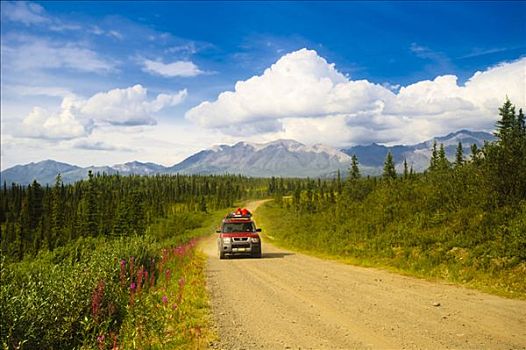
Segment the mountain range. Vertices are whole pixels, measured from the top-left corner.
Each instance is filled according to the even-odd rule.
[[[1,182],[11,183],[28,184],[35,180],[42,184],[53,184],[59,172],[65,183],[71,183],[86,178],[89,171],[99,173],[128,175],[183,174],[240,174],[248,176],[271,177],[334,177],[339,169],[345,175],[349,167],[353,153],[357,156],[362,174],[367,175],[378,175],[382,173],[384,160],[389,150],[393,155],[397,169],[401,171],[404,158],[416,172],[424,171],[428,167],[431,155],[433,142],[444,145],[447,156],[450,160],[454,159],[458,142],[462,142],[464,154],[469,154],[472,143],[481,148],[485,141],[492,141],[496,138],[490,133],[461,130],[450,134],[413,145],[387,146],[376,144],[354,146],[346,149],[337,149],[330,146],[320,144],[309,146],[293,140],[278,140],[263,144],[241,142],[231,145],[219,145],[199,152],[170,167],[152,163],[144,163],[136,161],[111,166],[91,167],[80,167],[51,160],[15,166],[0,172]]]

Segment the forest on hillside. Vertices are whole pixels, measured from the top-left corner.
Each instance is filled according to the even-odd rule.
[[[54,186],[4,184],[0,192],[1,281],[0,292],[0,339],[4,348],[79,348],[84,349],[141,348],[170,346],[191,347],[205,334],[207,306],[204,271],[205,261],[195,251],[195,237],[211,234],[226,210],[249,199],[271,197],[275,199],[258,210],[258,221],[279,243],[292,248],[346,259],[364,265],[385,266],[413,274],[458,282],[514,297],[526,298],[526,175],[526,130],[524,114],[507,100],[500,109],[495,141],[481,148],[473,147],[470,155],[464,155],[460,143],[454,163],[447,161],[443,146],[435,144],[429,170],[416,174],[407,163],[402,174],[397,175],[391,154],[386,156],[383,177],[362,177],[358,159],[354,157],[348,174],[331,179],[251,178],[233,175],[213,176],[160,175],[151,177],[92,174],[85,180],[66,186],[58,175]]]
[[[361,177],[358,160],[355,156],[346,180],[336,179],[336,183],[317,180],[307,181],[295,188],[285,179],[272,179],[268,190],[276,200],[262,209],[260,215],[265,218],[263,227],[286,246],[306,251],[347,258],[353,262],[368,265],[385,266],[427,277],[434,277],[469,284],[506,295],[526,297],[526,194],[526,126],[522,109],[517,112],[513,104],[508,99],[499,110],[500,117],[495,133],[497,140],[481,148],[473,147],[470,155],[465,156],[459,143],[455,162],[449,162],[445,156],[444,148],[435,144],[429,168],[425,173],[414,173],[406,163],[402,174],[397,174],[390,154],[386,156],[382,178]]]
[[[53,187],[43,187],[36,182],[26,186],[4,184],[1,194],[0,207],[1,237],[0,338],[3,348],[12,349],[93,349],[169,347],[195,347],[203,337],[207,322],[207,300],[204,278],[205,259],[195,252],[195,238],[210,234],[226,210],[238,201],[266,195],[267,181],[229,175],[221,176],[157,176],[151,177],[90,174],[88,179],[69,185],[63,184],[59,175]]]

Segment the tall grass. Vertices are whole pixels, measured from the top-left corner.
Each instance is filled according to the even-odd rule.
[[[526,223],[526,202],[511,213],[506,208],[489,212],[472,208],[461,209],[443,216],[436,214],[430,217],[414,203],[415,199],[400,199],[394,214],[395,219],[382,217],[389,213],[389,200],[384,201],[373,193],[366,201],[351,205],[353,210],[340,212],[334,205],[327,204],[325,209],[314,212],[298,212],[286,202],[282,207],[271,201],[258,209],[258,222],[278,245],[316,255],[332,258],[359,265],[380,267],[420,277],[437,279],[477,288],[484,291],[515,298],[526,298],[526,265],[525,261]]]
[[[116,238],[94,237],[81,238],[51,252],[42,252],[34,258],[15,263],[1,262],[0,311],[1,341],[4,349],[124,349],[205,347],[209,336],[208,305],[204,275],[205,259],[195,249],[195,238],[210,233],[223,211],[209,214],[184,213],[174,214],[151,225],[146,235]]]

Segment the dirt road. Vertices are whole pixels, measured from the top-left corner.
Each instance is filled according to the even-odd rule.
[[[374,269],[351,266],[307,256],[274,247],[268,239],[263,241],[263,257],[259,259],[240,258],[223,260],[217,258],[215,235],[202,243],[203,251],[209,255],[208,268],[208,287],[211,293],[212,307],[220,341],[211,347],[222,349],[348,349],[364,348],[383,349],[446,349],[450,348],[491,349],[526,349],[526,301],[511,300],[449,285],[433,283]],[[252,202],[251,206],[254,210],[261,202]]]

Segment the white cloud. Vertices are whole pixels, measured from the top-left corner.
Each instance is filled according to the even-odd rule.
[[[107,92],[102,92],[95,95],[86,101],[72,102],[82,115],[92,118],[100,122],[105,122],[114,125],[152,125],[156,123],[151,115],[159,111],[164,108],[177,105],[185,99],[187,95],[187,89],[179,91],[176,95],[159,94],[155,100],[148,101],[147,96],[147,89],[138,84],[126,89],[114,89]]]
[[[22,123],[22,128],[20,132],[20,136],[30,137],[34,138],[53,139],[59,140],[64,139],[70,139],[84,136],[88,134],[88,128],[75,118],[70,109],[63,109],[58,113],[52,113],[45,109],[38,107],[34,107],[32,111],[25,117]]]
[[[59,69],[61,68],[70,69],[82,72],[91,72],[102,73],[114,70],[116,64],[102,58],[94,51],[88,48],[73,43],[63,44],[52,42],[44,39],[33,37],[23,37],[21,43],[15,44],[3,43],[1,48],[3,65],[20,72],[25,72],[37,69]]]
[[[101,141],[91,140],[86,138],[74,142],[73,145],[74,148],[79,149],[91,151],[112,151],[129,152],[133,152],[133,149],[127,147],[114,145]]]
[[[1,8],[2,19],[10,20],[10,21],[23,23],[24,25],[40,24],[49,22],[50,20],[45,14],[43,7],[38,4],[30,2],[20,1],[6,2],[2,1]]]
[[[73,139],[89,135],[93,129],[104,125],[125,126],[152,125],[157,124],[152,115],[165,108],[177,105],[183,101],[187,95],[186,89],[172,95],[160,94],[154,99],[147,99],[147,89],[139,85],[123,89],[115,89],[105,92],[98,93],[88,99],[83,99],[73,95],[69,95],[63,98],[59,112],[51,112],[37,106],[24,118],[18,136],[58,140]]]
[[[159,75],[166,77],[191,77],[199,75],[205,73],[199,69],[197,65],[190,61],[177,61],[170,63],[166,64],[160,61],[155,61],[146,59],[143,63],[144,64],[143,71]]]
[[[122,34],[118,31],[114,30],[110,30],[108,33],[109,36],[115,38],[119,40],[122,40],[124,38]]]
[[[372,142],[397,143],[409,143],[421,141],[429,137],[463,128],[478,129],[491,129],[497,117],[497,110],[507,95],[517,106],[525,106],[526,58],[492,67],[483,72],[477,72],[463,85],[459,85],[455,75],[445,75],[396,89],[362,80],[352,80],[337,71],[334,65],[329,63],[312,50],[303,49],[283,56],[261,75],[236,83],[234,91],[222,92],[214,102],[206,101],[191,109],[185,115],[187,119],[205,128],[218,128],[225,134],[239,136],[244,134],[247,140],[257,134],[265,138],[274,137],[292,138],[308,143],[326,142],[336,146]]]
[[[2,87],[12,93],[18,94],[24,96],[41,96],[60,97],[64,97],[73,93],[67,89],[62,87],[54,86],[40,86],[18,85],[5,85]]]

